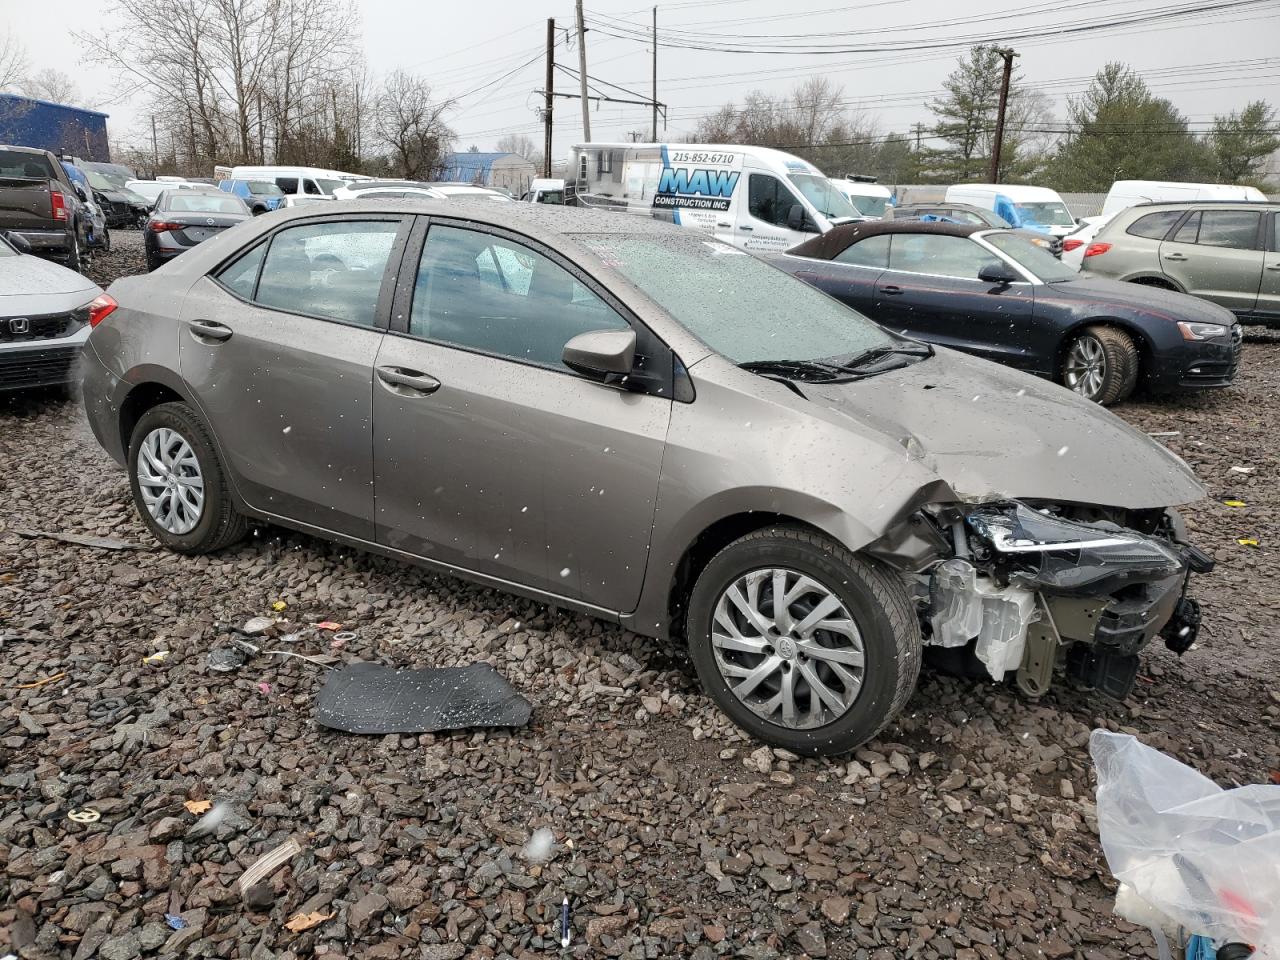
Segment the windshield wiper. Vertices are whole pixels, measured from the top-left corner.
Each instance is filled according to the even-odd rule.
[[[932,346],[926,343],[915,343],[909,345],[883,346],[872,348],[854,357],[841,365],[844,369],[855,372],[866,365],[885,357],[897,355],[905,356],[930,357],[934,355],[934,350]]]
[[[817,360],[795,360],[780,359],[748,361],[737,365],[742,369],[765,376],[773,376],[791,379],[813,381],[827,381],[857,375],[858,371],[853,370],[843,365]]]

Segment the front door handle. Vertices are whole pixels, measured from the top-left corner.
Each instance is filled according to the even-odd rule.
[[[422,372],[398,367],[380,366],[375,369],[379,379],[389,386],[403,388],[421,395],[427,395],[435,392],[441,385],[439,380]]]
[[[1183,254],[1177,253],[1164,254],[1164,258],[1171,261],[1185,261],[1190,259]]]
[[[233,331],[225,325],[214,321],[196,319],[188,321],[188,326],[191,333],[197,340],[223,342],[231,338]]]
[[[1280,262],[1276,262],[1278,263],[1271,264],[1267,266],[1267,269],[1276,271],[1280,271]]]
[[[879,290],[882,294],[891,296],[902,295],[905,291],[897,285],[886,285]]]
[[[754,230],[754,228],[750,226],[744,225],[739,225],[738,230],[750,232]]]

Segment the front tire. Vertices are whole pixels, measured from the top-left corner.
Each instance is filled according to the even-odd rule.
[[[800,527],[774,526],[748,534],[720,551],[700,574],[690,598],[686,628],[692,660],[704,689],[736,724],[757,739],[805,755],[833,755],[847,752],[871,739],[906,704],[919,674],[922,644],[917,619],[902,580],[878,562],[861,558],[821,534]]]
[[[134,428],[129,446],[128,467],[135,508],[150,531],[165,547],[183,554],[201,554],[216,551],[241,539],[247,531],[247,521],[236,510],[209,431],[195,411],[183,402],[161,404],[145,412]]]
[[[1119,402],[1129,397],[1135,388],[1139,371],[1139,355],[1134,341],[1127,333],[1114,327],[1098,325],[1086,328],[1071,340],[1064,351],[1060,379],[1063,385],[1085,398],[1105,406]]]

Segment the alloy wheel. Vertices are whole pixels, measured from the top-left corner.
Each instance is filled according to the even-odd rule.
[[[187,534],[197,526],[203,513],[205,498],[204,480],[197,457],[189,442],[179,432],[167,427],[157,427],[145,436],[139,449],[136,468],[142,499],[153,520],[168,533],[179,535]]]
[[[851,708],[861,689],[867,661],[860,631],[842,600],[832,590],[811,576],[783,568],[762,568],[741,575],[724,589],[714,606],[711,640],[716,666],[729,689],[739,701],[768,722],[793,729],[821,727],[840,718]]]
[[[1096,338],[1090,335],[1085,335],[1076,339],[1071,345],[1064,363],[1064,379],[1067,387],[1087,398],[1093,399],[1101,394],[1107,371],[1106,355],[1102,343]]]

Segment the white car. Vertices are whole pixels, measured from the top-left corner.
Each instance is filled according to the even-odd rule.
[[[152,180],[131,180],[126,183],[127,189],[143,197],[154,207],[159,195],[167,190],[187,190],[205,187],[205,184],[197,184],[171,178]]]
[[[334,190],[334,200],[355,199],[395,199],[409,197],[420,197],[426,199],[444,199],[468,197],[482,197],[501,202],[514,202],[509,196],[493,190],[468,184],[436,183],[425,183],[413,181],[365,181],[351,184]]]
[[[66,385],[74,382],[80,351],[93,325],[116,307],[114,300],[81,274],[26,252],[29,248],[25,241],[0,235],[0,393],[29,388]]]
[[[1111,215],[1080,218],[1078,228],[1063,239],[1061,261],[1075,270],[1080,270],[1086,252],[1094,237],[1111,218]]]

